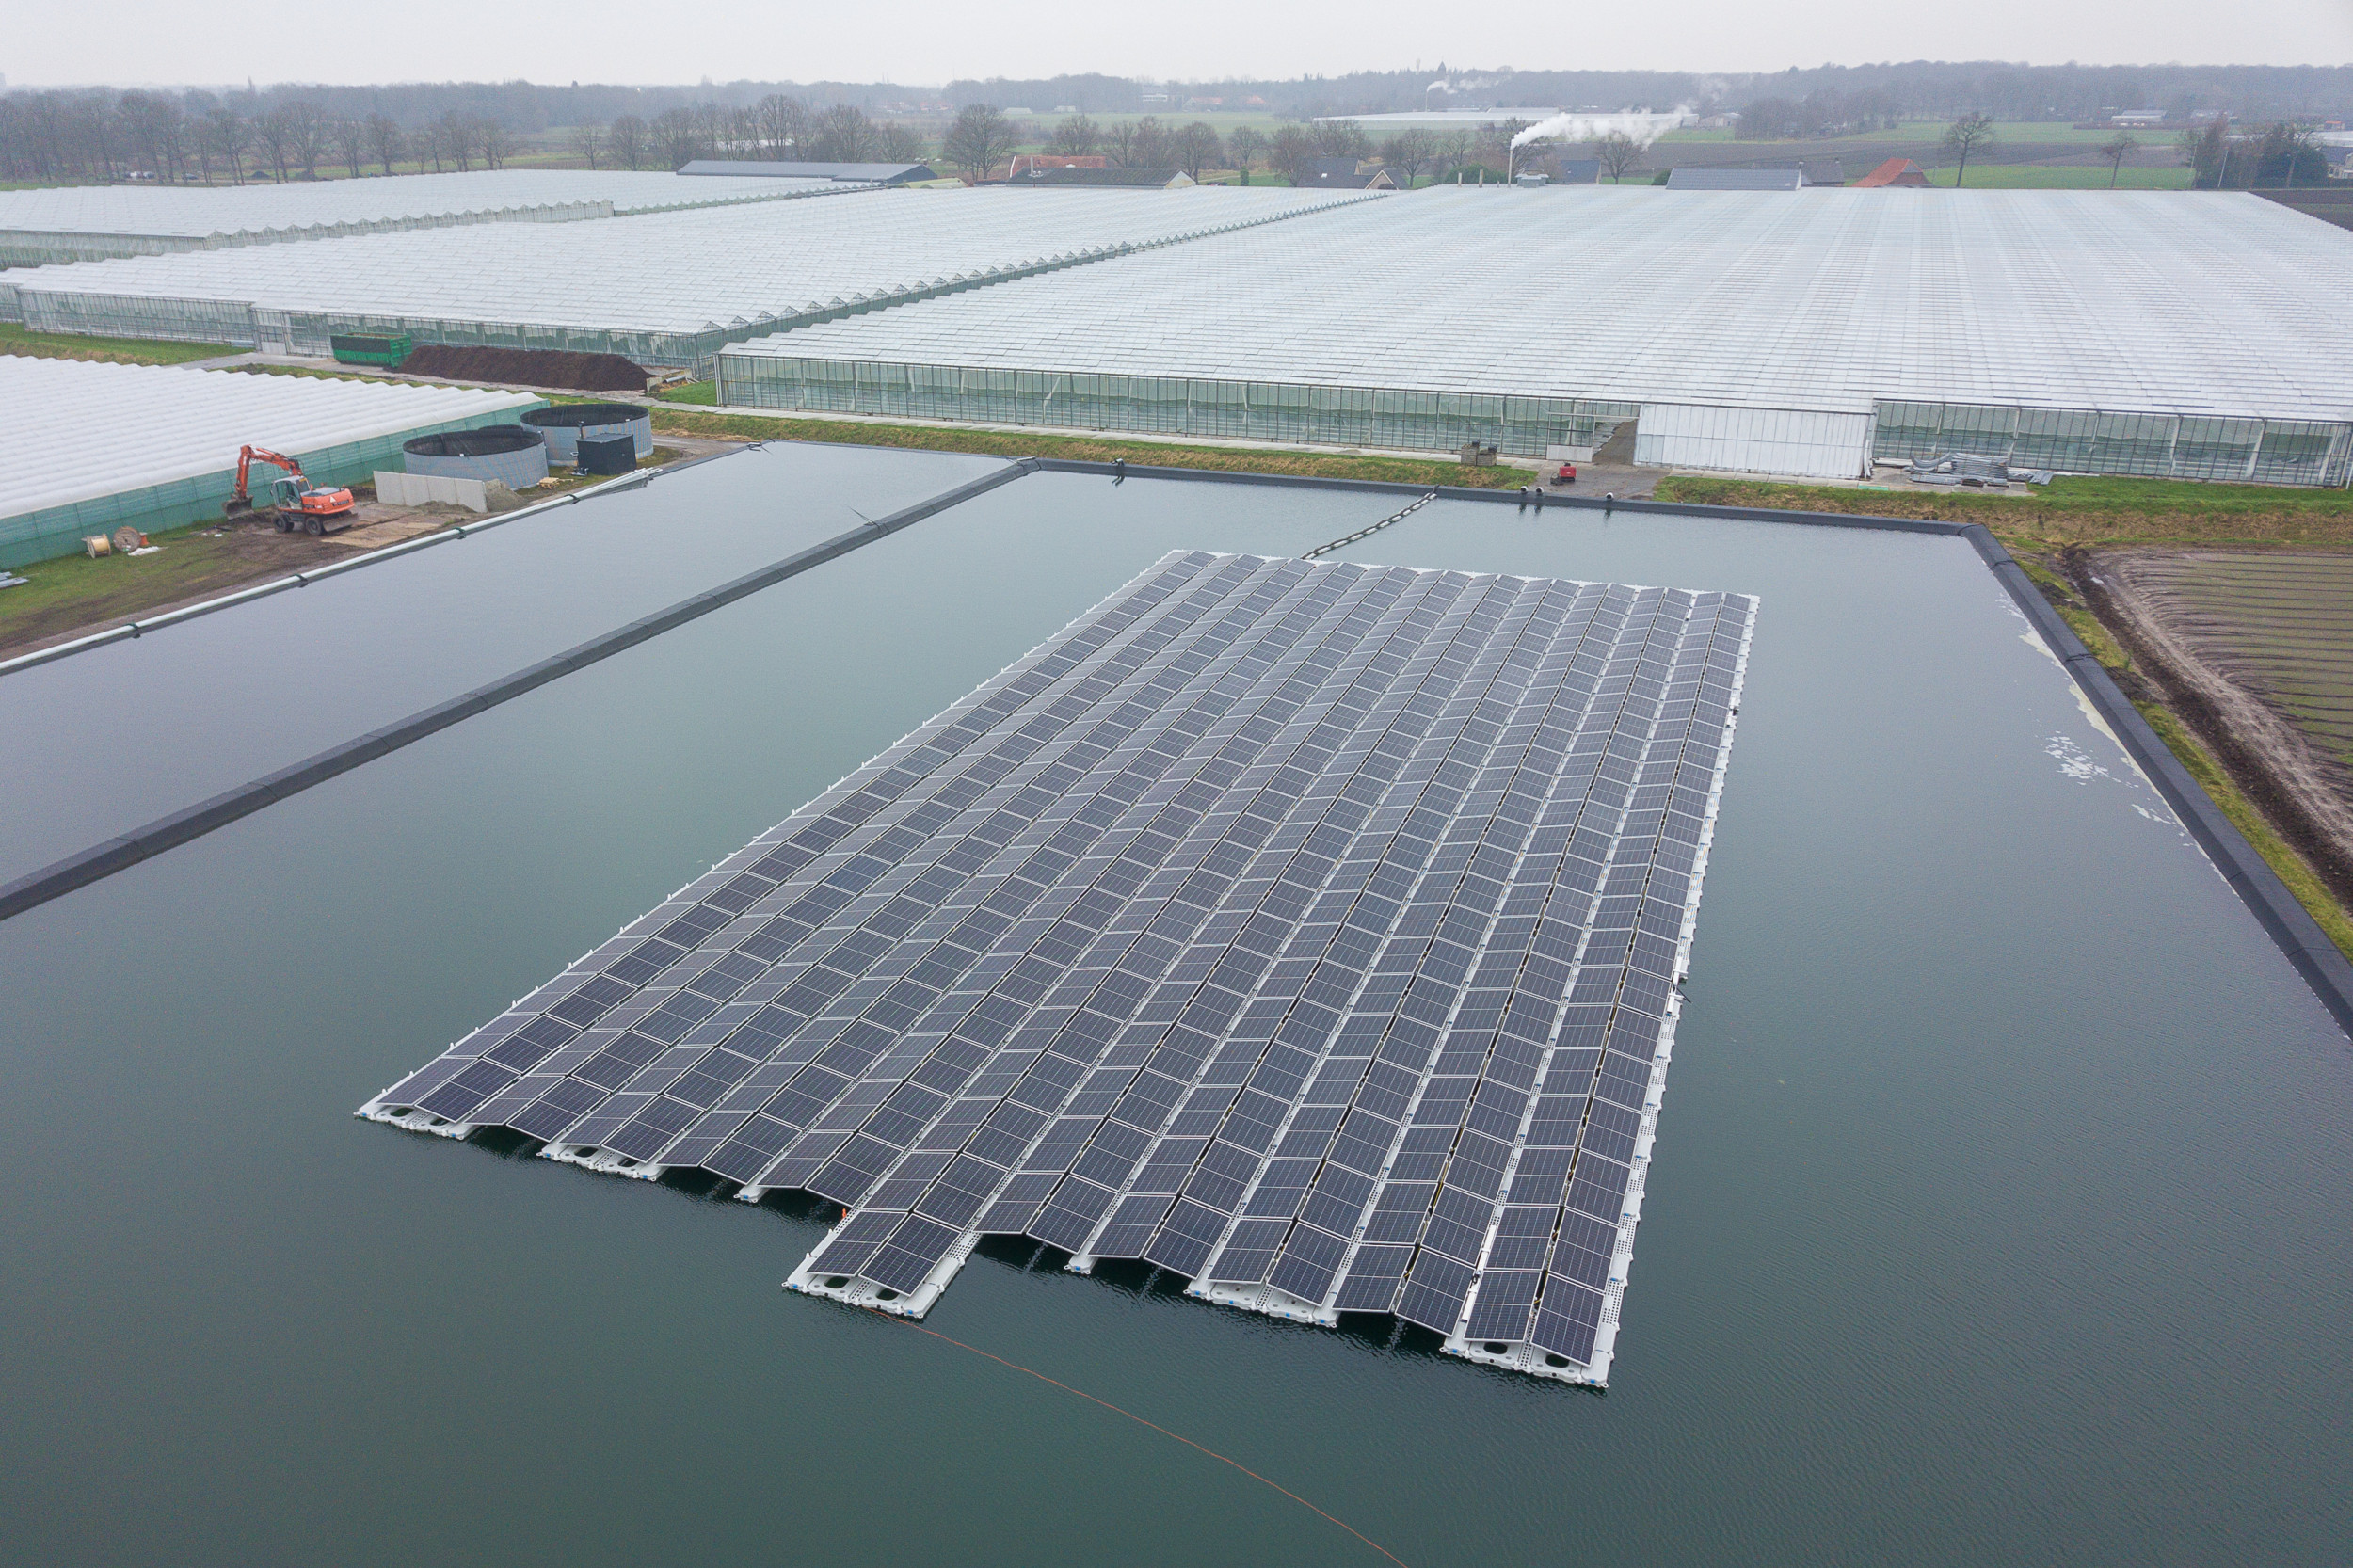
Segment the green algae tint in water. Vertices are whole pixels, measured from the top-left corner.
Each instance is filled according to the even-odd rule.
[[[2347,1539],[2348,1052],[2320,1009],[2108,739],[1964,545],[1931,537],[1657,518],[1609,521],[1441,502],[1345,552],[1362,561],[1722,588],[1763,600],[1610,1391],[1604,1397],[1180,1300],[1172,1286],[1027,1272],[993,1248],[965,1271],[930,1326],[1145,1416],[1297,1491],[1412,1562],[2321,1562]],[[781,1292],[823,1223],[361,1125],[347,1111],[1022,652],[1169,548],[1293,553],[1394,510],[1386,497],[1322,497],[1306,523],[1281,491],[1035,475],[0,927],[0,1064],[14,1144],[0,1302],[0,1496],[23,1561],[1076,1561],[1382,1560],[1299,1505],[1164,1436],[903,1326]],[[764,504],[762,454],[664,482],[708,517]]]

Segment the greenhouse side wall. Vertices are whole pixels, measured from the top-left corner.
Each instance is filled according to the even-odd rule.
[[[1516,456],[1543,457],[1554,446],[1585,447],[1639,411],[1635,403],[1221,380],[997,370],[723,353],[718,356],[719,402],[732,406],[1314,444],[1449,452],[1474,440]]]
[[[2339,488],[2353,484],[2353,424],[2212,417],[1890,400],[1878,403],[1873,456],[1884,459],[1925,459],[1960,452],[1997,457],[2018,466],[2067,472]]]
[[[150,534],[219,517],[233,485],[233,464],[216,472],[0,519],[0,568],[24,566],[80,551],[84,537],[128,525]],[[534,402],[465,418],[411,427],[358,441],[293,453],[313,483],[333,486],[367,483],[378,468],[399,471],[405,442],[419,436],[511,423],[521,413],[546,404]]]

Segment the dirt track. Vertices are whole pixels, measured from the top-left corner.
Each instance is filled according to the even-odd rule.
[[[2136,667],[2222,764],[2238,787],[2314,870],[2341,903],[2353,901],[2353,776],[2339,760],[2320,750],[2284,711],[2253,687],[2247,666],[2203,627],[2198,611],[2174,591],[2169,569],[2185,552],[2145,550],[2086,552],[2070,548],[2058,562],[2073,586],[2124,646]]]

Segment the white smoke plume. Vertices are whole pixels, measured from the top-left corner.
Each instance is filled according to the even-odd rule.
[[[1512,140],[1513,150],[1533,142],[1560,140],[1577,142],[1595,141],[1614,132],[1623,134],[1645,149],[1667,131],[1676,128],[1690,116],[1687,108],[1663,113],[1641,111],[1597,114],[1563,113],[1546,119],[1519,132]]]

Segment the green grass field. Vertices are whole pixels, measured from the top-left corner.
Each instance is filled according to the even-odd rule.
[[[1984,523],[2016,551],[2134,544],[2262,546],[2353,544],[2353,491],[2131,478],[2065,477],[2012,494],[1959,493],[1914,488],[1809,486],[1698,476],[1672,476],[1658,483],[1656,499],[1693,504],[1769,506],[1836,513],[1921,518]]]
[[[241,352],[230,344],[118,339],[29,331],[16,323],[0,323],[0,354],[120,363],[152,364],[175,364]]]
[[[1979,163],[1973,160],[1965,172],[1965,187],[1975,189],[2110,189],[2110,169],[2105,166]],[[2127,167],[2119,171],[2114,187],[2121,190],[2189,190],[2191,171],[2184,167]],[[1928,168],[1931,184],[1950,187],[1956,183],[1954,168]]]

